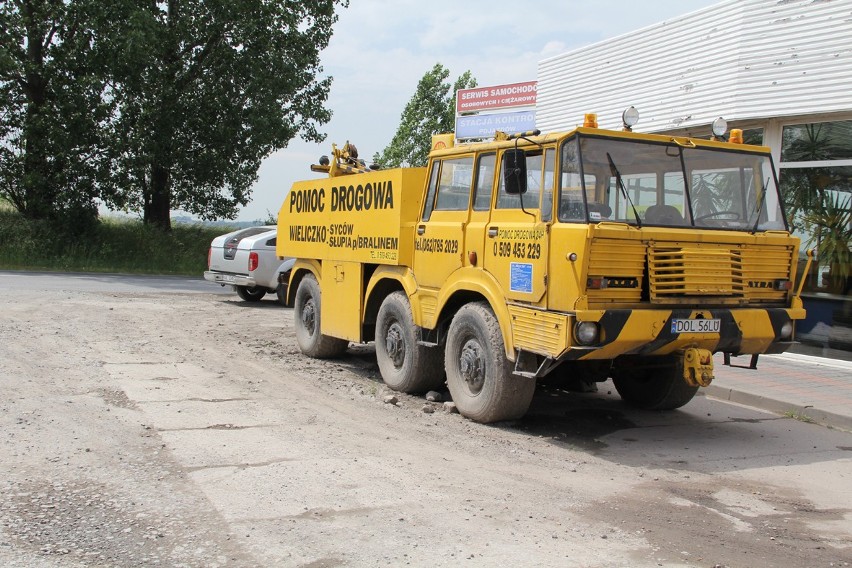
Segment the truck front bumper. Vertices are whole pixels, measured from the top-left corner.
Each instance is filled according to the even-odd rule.
[[[793,343],[794,320],[804,318],[804,310],[781,308],[753,308],[735,309],[701,309],[633,310],[627,309],[578,311],[574,316],[574,322],[596,322],[599,328],[599,341],[589,345],[579,345],[575,338],[569,337],[570,347],[561,359],[610,359],[627,354],[653,356],[682,352],[691,347],[736,355],[745,354],[780,353],[787,350]],[[718,320],[718,331],[698,332],[681,330],[680,322],[692,320]]]

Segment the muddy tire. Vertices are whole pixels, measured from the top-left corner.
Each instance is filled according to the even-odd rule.
[[[620,367],[614,368],[612,377],[615,388],[623,400],[633,406],[648,410],[670,410],[682,407],[694,397],[699,387],[694,387],[687,384],[683,377],[682,363],[676,358],[667,357],[661,360],[659,365],[632,368]]]
[[[414,324],[409,301],[403,292],[397,291],[386,297],[378,312],[376,328],[376,356],[383,380],[391,389],[407,393],[420,393],[439,388],[444,384],[444,373],[441,349],[431,348],[417,344],[419,328]]]
[[[526,413],[535,390],[535,379],[513,375],[511,362],[507,359],[499,323],[489,306],[483,302],[466,304],[456,313],[449,327],[445,356],[445,366],[449,391],[460,414],[477,422],[487,423],[520,418]]]
[[[321,334],[321,296],[319,286],[313,274],[307,274],[300,282],[296,292],[294,307],[294,322],[296,339],[302,353],[310,357],[322,359],[339,357],[345,352],[349,341]]]
[[[252,287],[242,286],[236,286],[236,291],[239,297],[246,302],[258,302],[266,295],[267,291],[265,288],[257,286]]]

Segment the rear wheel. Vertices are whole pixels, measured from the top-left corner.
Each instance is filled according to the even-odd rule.
[[[296,339],[302,353],[314,358],[331,358],[338,357],[344,353],[348,345],[348,341],[324,335],[320,332],[321,328],[321,296],[319,286],[313,274],[307,274],[300,282],[296,292],[294,307],[294,320]]]
[[[266,295],[267,291],[265,288],[258,286],[249,287],[245,286],[236,286],[236,292],[241,299],[248,302],[258,302]]]
[[[485,423],[519,418],[526,413],[535,390],[535,379],[513,375],[511,362],[507,359],[499,323],[489,306],[482,302],[466,304],[456,314],[449,327],[445,357],[445,366],[447,377],[447,385],[460,414],[475,421]]]
[[[444,384],[441,351],[437,348],[431,348],[416,344],[418,327],[414,324],[409,301],[403,292],[397,291],[386,297],[378,312],[376,328],[376,352],[378,364],[384,381],[391,389],[408,393],[417,393],[439,388]]]
[[[699,387],[687,384],[683,377],[683,366],[680,358],[670,357],[660,359],[659,364],[629,368],[625,365],[614,366],[612,378],[615,388],[623,400],[633,406],[648,410],[670,410],[682,407],[694,397]]]
[[[279,284],[276,290],[276,296],[279,304],[284,307],[288,307],[287,300],[287,292],[288,286],[285,284]]]

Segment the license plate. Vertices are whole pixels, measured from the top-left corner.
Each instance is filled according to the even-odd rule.
[[[673,319],[671,326],[671,333],[675,334],[686,333],[719,333],[721,326],[720,319]]]
[[[235,276],[226,274],[221,276],[221,280],[224,282],[231,282],[231,283],[235,281]]]

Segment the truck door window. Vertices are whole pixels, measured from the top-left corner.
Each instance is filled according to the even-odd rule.
[[[521,198],[523,202],[524,209],[538,209],[542,190],[543,170],[543,157],[541,149],[527,152],[526,151],[527,181],[527,191],[523,196],[510,194],[506,193],[503,172],[501,172],[498,192],[497,209],[521,209]]]
[[[431,215],[434,205],[435,196],[437,188],[437,182],[441,164],[440,160],[432,163],[432,166],[428,189],[424,204],[424,208],[422,217],[422,221],[428,221]]]
[[[576,139],[566,141],[562,149],[562,157],[561,172],[559,180],[559,201],[558,220],[565,222],[586,222],[585,206],[583,192],[585,187],[587,201],[593,204],[596,178],[593,174],[586,173],[582,179],[580,175]]]
[[[473,156],[461,158],[443,160],[439,179],[437,199],[435,210],[452,211],[468,210],[473,173]]]
[[[541,203],[541,217],[542,221],[548,221],[552,219],[553,199],[553,191],[555,179],[555,149],[549,147],[545,152],[545,156],[543,172],[542,194]]]
[[[474,210],[482,211],[490,209],[496,159],[496,154],[491,153],[480,156],[477,167],[476,184],[474,202]]]

